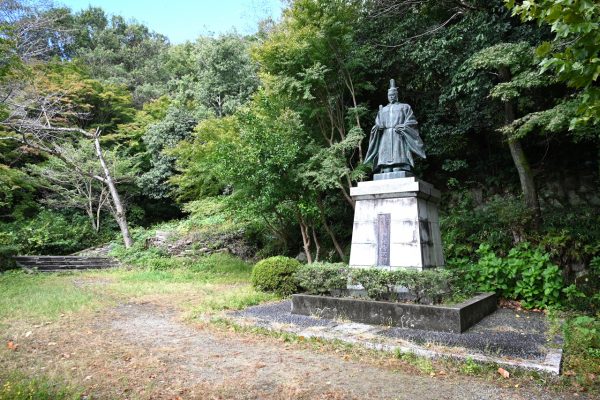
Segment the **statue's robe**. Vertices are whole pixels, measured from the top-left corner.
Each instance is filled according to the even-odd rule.
[[[414,161],[412,155],[414,153],[423,158],[426,157],[423,144],[418,132],[416,119],[411,108],[408,104],[398,103],[390,103],[386,107],[380,108],[370,135],[369,146],[364,163],[373,162],[374,170],[378,171],[383,167],[404,167],[408,165],[414,168]]]

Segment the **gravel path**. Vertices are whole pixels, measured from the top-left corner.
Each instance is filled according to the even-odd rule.
[[[147,354],[157,357],[166,370],[177,371],[178,378],[188,389],[188,395],[181,398],[203,398],[198,388],[219,388],[219,398],[252,399],[314,398],[333,399],[477,399],[567,399],[555,393],[546,393],[540,388],[530,388],[526,390],[510,387],[501,387],[477,378],[450,376],[432,377],[401,372],[344,359],[341,355],[298,349],[271,338],[242,336],[231,333],[215,332],[210,329],[197,329],[179,322],[175,312],[147,304],[127,304],[114,310],[109,328],[114,341],[126,342],[139,347],[140,357]]]
[[[452,347],[456,346],[478,351],[487,354],[522,358],[534,360],[543,360],[547,352],[547,322],[544,314],[536,312],[518,311],[507,309],[500,309],[485,318],[480,322],[461,334],[429,331],[416,329],[384,328],[378,329],[375,333],[384,337],[410,340],[419,344],[434,343]],[[299,332],[302,328],[318,327],[336,328],[340,323],[335,321],[290,313],[291,307],[291,301],[281,301],[281,302],[266,304],[248,308],[232,314],[237,316],[256,318],[255,325],[269,327],[272,323],[294,325]],[[562,341],[557,337],[554,342],[558,344]]]

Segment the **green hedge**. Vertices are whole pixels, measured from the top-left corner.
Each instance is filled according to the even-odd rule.
[[[285,296],[293,293],[297,291],[297,284],[294,275],[301,265],[301,263],[295,259],[282,256],[275,256],[260,261],[253,267],[251,278],[252,285],[257,289],[263,291],[276,293]]]
[[[349,270],[348,266],[342,263],[314,263],[312,264],[302,265],[295,274],[295,278],[299,287],[309,294],[322,295],[328,294],[335,289],[345,289],[347,285],[349,276]]]
[[[315,263],[308,265],[304,265],[299,268],[295,275],[298,286],[307,293],[321,295],[329,294],[336,289],[346,289],[348,283],[355,284],[363,286],[369,298],[376,300],[398,300],[397,286],[408,289],[408,295],[418,303],[439,303],[456,293],[453,289],[454,275],[447,270],[439,269],[427,271],[405,270],[388,271],[374,268],[366,269],[352,269],[344,264]]]

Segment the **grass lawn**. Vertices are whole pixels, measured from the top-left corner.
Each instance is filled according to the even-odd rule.
[[[37,322],[55,320],[65,313],[70,313],[95,310],[122,302],[138,300],[150,297],[159,297],[163,295],[175,306],[190,306],[188,311],[207,312],[231,309],[238,309],[277,298],[276,296],[256,291],[249,286],[251,267],[248,263],[228,255],[214,255],[196,261],[185,267],[178,266],[170,269],[140,268],[119,268],[76,273],[30,274],[19,271],[11,271],[0,275],[0,324],[10,325],[11,321],[22,320]],[[185,301],[186,297],[194,301]]]
[[[123,303],[153,301],[179,309],[189,320],[224,310],[238,309],[276,299],[275,295],[259,292],[253,289],[249,284],[251,265],[230,255],[214,255],[195,261],[183,259],[164,270],[155,266],[148,267],[118,268],[77,273],[30,274],[20,271],[10,271],[0,275],[0,336],[3,340],[3,348],[11,351],[11,338],[21,336],[25,326],[39,327],[52,323],[60,323],[63,318],[86,316]],[[0,368],[0,399],[65,399],[80,398],[81,389],[72,387],[57,376],[50,380],[44,377],[28,377],[20,371],[12,371],[8,368]]]
[[[99,362],[121,364],[120,357],[135,358],[136,351],[123,346],[111,353],[112,344],[108,343],[100,360],[94,351],[99,345],[92,339],[96,320],[111,321],[110,311],[131,304],[150,304],[176,311],[187,324],[207,324],[213,329],[231,332],[235,335],[263,336],[267,340],[283,341],[318,352],[329,352],[354,359],[358,355],[362,362],[390,365],[433,376],[441,369],[449,373],[466,376],[477,375],[487,380],[499,379],[495,368],[479,366],[473,362],[459,363],[448,361],[432,361],[414,356],[386,354],[320,342],[310,342],[303,339],[261,331],[243,332],[236,327],[222,322],[220,311],[237,309],[277,299],[275,295],[255,291],[249,284],[251,265],[227,254],[219,254],[195,260],[160,257],[144,257],[130,260],[130,267],[78,273],[32,274],[16,271],[0,274],[0,338],[3,342],[0,351],[0,399],[75,399],[87,394],[93,380],[86,381],[90,370],[100,370]],[[597,321],[592,318],[570,325],[571,333],[566,336],[565,368],[569,371],[568,375],[550,384],[559,390],[590,391],[597,394],[598,355],[597,350]],[[547,379],[522,372],[515,374],[513,384],[521,385]],[[134,370],[121,375],[114,385],[146,379]],[[160,363],[150,358],[140,368],[146,373],[160,374]],[[53,348],[60,339],[64,341],[65,350]],[[30,358],[23,357],[26,349],[14,348],[22,344],[28,348]],[[103,381],[96,383],[96,388],[114,384]],[[61,336],[61,329],[68,330],[65,336]],[[26,342],[35,336],[36,343]],[[77,386],[87,381],[86,388]],[[61,364],[60,368],[45,366]],[[98,335],[106,341],[105,333]],[[142,387],[140,391],[153,389]]]

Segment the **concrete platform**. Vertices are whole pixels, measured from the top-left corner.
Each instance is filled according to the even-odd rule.
[[[293,314],[291,312],[291,301],[287,300],[279,302],[250,307],[245,310],[229,313],[230,318],[241,325],[262,327],[273,331],[286,332],[309,338],[316,337],[328,340],[338,340],[382,351],[394,351],[411,352],[417,355],[431,358],[448,357],[463,360],[469,358],[476,361],[514,367],[536,370],[556,375],[560,374],[562,355],[562,339],[559,335],[550,337],[548,321],[543,313],[499,309],[463,333],[437,332],[397,327],[379,326]]]
[[[330,319],[341,319],[367,324],[392,326],[405,328],[446,332],[461,333],[491,313],[496,310],[497,297],[495,293],[482,293],[462,303],[449,306],[443,305],[429,305],[383,301],[346,297],[319,296],[304,294],[293,294],[292,299],[292,308],[291,313]]]

